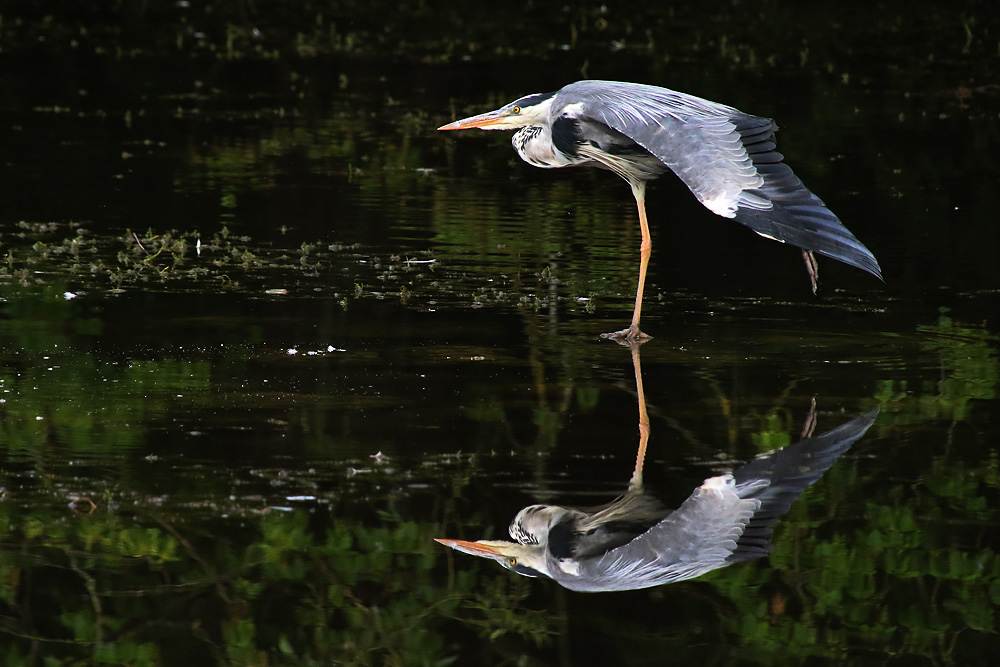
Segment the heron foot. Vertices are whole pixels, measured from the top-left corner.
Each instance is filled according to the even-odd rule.
[[[637,325],[634,324],[627,328],[616,332],[600,334],[602,339],[610,339],[624,346],[628,346],[635,343],[644,343],[651,339],[652,337],[640,331]]]

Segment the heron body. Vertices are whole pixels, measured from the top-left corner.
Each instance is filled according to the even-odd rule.
[[[666,510],[637,485],[609,505],[589,511],[552,505],[532,505],[520,511],[508,529],[514,542],[494,540],[469,541],[442,539],[436,541],[462,552],[495,560],[506,568],[526,576],[549,578],[572,590],[590,592],[639,589],[690,579],[719,568],[768,554],[774,525],[806,488],[813,484],[871,427],[878,413],[878,409],[825,433],[764,455],[728,473],[707,479],[673,513]]]
[[[511,141],[520,158],[537,167],[550,168],[589,165],[611,170],[629,183],[637,204],[642,235],[640,273],[631,327],[611,335],[627,340],[646,338],[639,328],[642,297],[651,244],[645,209],[645,184],[668,170],[673,171],[709,211],[743,224],[764,237],[803,248],[815,289],[814,251],[866,271],[881,279],[881,270],[875,257],[794,174],[775,147],[775,121],[741,112],[735,108],[660,87],[612,81],[578,81],[552,93],[527,95],[496,110],[444,125],[439,130],[471,129],[518,129]]]

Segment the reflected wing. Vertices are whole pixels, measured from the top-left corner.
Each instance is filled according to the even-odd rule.
[[[568,113],[581,122],[598,121],[629,137],[674,171],[704,205],[719,215],[736,220],[763,236],[820,253],[859,268],[881,278],[881,270],[874,256],[802,182],[783,161],[783,156],[775,150],[775,125],[772,120],[745,114],[734,108],[658,87],[607,81],[581,81],[563,88],[553,106],[554,113]]]
[[[550,564],[550,569],[562,585],[578,590],[626,590],[650,587],[695,577],[727,564],[727,559],[737,550],[737,541],[761,503],[758,499],[745,497],[758,490],[756,482],[739,487],[731,474],[707,479],[679,508],[658,524],[626,545],[610,550],[602,556],[584,562],[577,571],[569,572],[557,562]]]
[[[548,532],[548,551],[554,558],[568,558],[583,560],[603,555],[610,550],[629,543],[653,527],[671,513],[657,499],[638,488],[632,488],[615,501],[590,513],[578,512],[571,520],[555,523]]]
[[[738,550],[728,559],[732,563],[769,554],[773,527],[805,490],[819,479],[871,426],[879,413],[878,409],[815,437],[802,440],[786,447],[763,455],[732,471],[737,485],[763,481],[768,483],[752,496],[761,502],[761,506],[751,519],[739,541]]]
[[[870,428],[878,414],[876,410],[832,430],[760,457],[729,474],[708,479],[672,514],[632,541],[589,560],[575,561],[571,571],[563,561],[549,557],[548,567],[551,574],[560,584],[575,590],[602,591],[639,589],[689,579],[736,562],[763,556],[769,553],[773,526],[805,489],[814,483]]]

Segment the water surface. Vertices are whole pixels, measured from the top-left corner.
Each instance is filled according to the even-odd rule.
[[[998,649],[998,328],[1000,274],[992,186],[997,183],[995,41],[987,8],[952,17],[932,8],[903,17],[818,9],[792,17],[775,6],[710,17],[678,9],[641,15],[607,7],[529,10],[463,19],[430,5],[389,21],[365,8],[288,15],[256,6],[171,7],[33,15],[30,6],[3,22],[0,194],[0,650],[4,664],[736,664],[987,664]],[[445,550],[433,537],[498,538],[519,509],[534,502],[592,506],[611,501],[628,486],[638,443],[636,388],[629,351],[597,337],[628,322],[637,269],[639,236],[630,190],[610,174],[584,170],[540,171],[518,161],[504,132],[439,137],[434,127],[531,92],[554,89],[583,75],[666,85],[779,119],[779,147],[798,174],[879,257],[887,282],[821,259],[821,292],[813,297],[798,253],[706,212],[674,178],[652,184],[647,202],[655,241],[642,328],[656,337],[640,350],[651,432],[644,476],[651,492],[674,507],[708,476],[799,439],[814,400],[819,433],[879,407],[877,423],[791,510],[776,530],[772,556],[667,587],[605,595],[578,594]]]

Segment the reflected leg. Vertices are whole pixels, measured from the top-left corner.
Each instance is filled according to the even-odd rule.
[[[809,411],[803,425],[801,433],[801,439],[807,439],[812,437],[817,423],[817,409],[815,396],[813,396],[811,400]]]
[[[629,490],[637,489],[642,486],[642,475],[645,455],[650,434],[650,425],[647,411],[641,372],[639,341],[633,341],[630,345],[636,383],[638,407],[638,416],[639,444],[634,471],[629,484]]]

